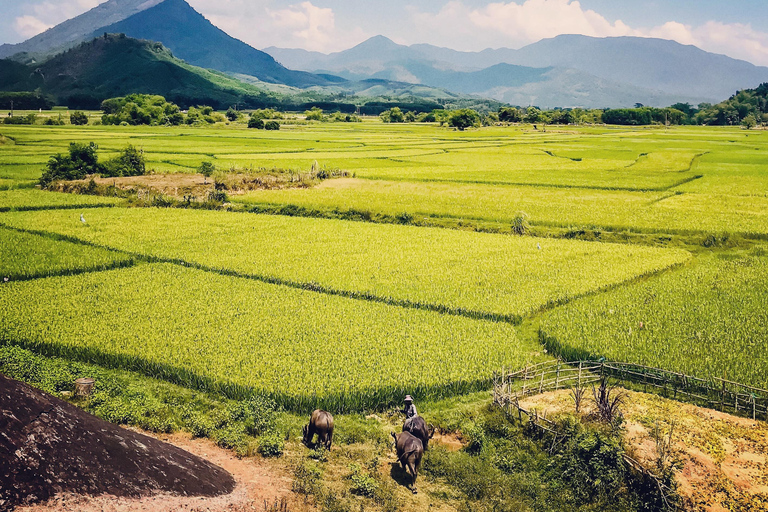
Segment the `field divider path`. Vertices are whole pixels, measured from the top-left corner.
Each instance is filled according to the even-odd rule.
[[[254,280],[268,284],[287,287],[327,295],[383,304],[396,307],[429,311],[447,315],[464,317],[479,320],[508,323],[514,325],[520,325],[524,318],[535,316],[575,300],[600,294],[687,265],[691,259],[675,263],[663,268],[647,271],[594,289],[558,299],[551,300],[522,314],[503,314],[461,307],[456,307],[440,304],[383,296],[367,292],[339,289],[312,281],[296,281],[275,276],[246,272],[213,266],[178,258],[169,258],[119,249],[106,245],[85,240],[72,236],[41,230],[28,229],[8,226],[0,222],[0,226],[14,231],[46,237],[55,240],[68,242],[111,251],[131,257],[134,265],[139,262],[152,263],[166,263],[229,277]]]
[[[128,251],[66,235],[45,231],[19,228],[0,223],[0,227],[22,233],[37,235],[60,241],[64,241],[100,249],[104,249],[128,256],[135,260],[132,266],[139,262],[150,263],[165,263],[230,277],[254,280],[265,283],[329,295],[411,309],[416,309],[480,320],[509,323],[518,326],[522,321],[522,315],[492,313],[462,308],[458,308],[437,304],[421,303],[413,301],[383,297],[369,293],[336,289],[313,282],[304,282],[288,280],[272,276],[241,272],[229,269],[214,267],[177,258],[166,258]],[[91,272],[111,270],[106,268],[91,270]],[[85,270],[77,273],[85,273],[90,271]]]

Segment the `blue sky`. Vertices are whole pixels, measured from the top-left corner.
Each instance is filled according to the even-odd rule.
[[[461,50],[506,47],[517,48],[544,38],[564,33],[576,33],[601,37],[628,35],[665,38],[768,66],[768,9],[765,0],[506,0],[389,0],[382,2],[355,0],[186,0],[223,30],[258,48],[270,46],[290,47],[329,52],[346,49],[372,36],[382,34],[402,44],[429,43]],[[105,0],[0,0],[0,42],[19,42],[99,4]]]

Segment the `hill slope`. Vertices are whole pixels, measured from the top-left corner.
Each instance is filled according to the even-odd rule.
[[[28,67],[9,60],[0,61],[0,90],[12,91],[40,89],[43,93],[52,95],[61,101],[72,96],[84,96],[92,98],[96,106],[103,99],[135,93],[159,94],[182,105],[206,104],[219,108],[223,108],[247,98],[256,106],[261,101],[274,104],[280,101],[278,96],[255,86],[246,84],[227,76],[191,66],[175,58],[162,44],[115,35],[94,39],[62,53],[39,65]]]
[[[66,21],[22,43],[13,45],[7,44],[0,45],[0,58],[5,58],[23,52],[31,54],[47,54],[74,46],[87,39],[96,27],[102,27],[124,19],[160,3],[163,0],[108,0],[87,12],[72,19]]]
[[[300,71],[292,71],[277,63],[273,57],[246,44],[230,36],[212,24],[184,0],[165,0],[156,5],[113,24],[104,26],[91,33],[91,37],[105,33],[124,33],[130,37],[160,42],[172,51],[174,55],[196,66],[232,73],[239,73],[253,76],[262,81],[300,87],[331,84],[340,81],[331,77],[323,77]]]

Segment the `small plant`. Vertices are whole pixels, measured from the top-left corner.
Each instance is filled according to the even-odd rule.
[[[512,230],[515,234],[520,235],[524,235],[529,232],[530,227],[527,214],[523,212],[519,212],[512,221]]]
[[[349,468],[351,472],[350,478],[352,482],[351,491],[354,494],[371,498],[374,496],[378,488],[378,484],[375,479],[357,464],[351,464]]]
[[[294,478],[292,486],[292,490],[297,493],[306,495],[315,494],[320,488],[320,480],[322,476],[322,469],[314,463],[309,462],[305,462],[294,468]]]
[[[278,457],[282,455],[284,450],[284,437],[277,433],[268,433],[260,437],[259,440],[258,452],[265,457]]]
[[[207,178],[211,176],[216,170],[215,166],[212,162],[208,161],[203,161],[198,168],[198,172],[204,176],[204,183],[207,184]]]
[[[277,121],[272,120],[268,121],[264,124],[264,129],[270,131],[276,131],[280,130],[280,125]]]
[[[318,446],[309,452],[308,457],[319,462],[327,462],[328,459],[327,454],[327,450],[322,445],[318,445]]]
[[[571,388],[570,395],[574,403],[575,407],[575,411],[577,414],[581,412],[581,407],[586,389],[580,386],[576,386]]]
[[[608,386],[607,379],[603,378],[598,388],[593,387],[593,395],[597,410],[598,419],[606,423],[612,424],[623,417],[620,408],[623,404],[626,397],[625,393],[617,390],[615,386]]]

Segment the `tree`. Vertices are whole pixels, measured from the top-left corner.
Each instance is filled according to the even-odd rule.
[[[392,108],[381,113],[380,117],[384,123],[401,123],[405,122],[405,116],[402,111],[399,107],[392,107]]]
[[[323,121],[323,110],[317,107],[313,107],[309,110],[305,111],[306,120],[310,120]]]
[[[501,122],[512,123],[518,123],[522,121],[523,117],[519,110],[514,107],[507,107],[505,108],[501,108],[499,112],[499,119]]]
[[[265,125],[264,120],[259,117],[251,117],[249,120],[248,124],[248,128],[255,129],[264,129]]]
[[[754,115],[753,114],[749,114],[742,120],[741,124],[744,128],[748,130],[753,128],[757,125],[757,121]]]
[[[98,162],[98,156],[96,152],[98,147],[94,142],[88,143],[70,143],[68,155],[57,154],[49,159],[40,181],[41,186],[45,187],[54,181],[61,180],[75,180],[84,179],[87,175],[101,173],[103,168]]]
[[[274,131],[280,130],[280,125],[277,121],[271,120],[269,121],[268,121],[264,124],[264,128],[265,130]]]
[[[198,168],[198,172],[204,176],[204,183],[207,184],[207,178],[211,176],[216,170],[216,169],[213,163],[209,161],[204,161]]]
[[[70,123],[77,126],[86,125],[88,124],[88,116],[84,113],[80,111],[75,111],[70,114]]]
[[[451,126],[463,131],[465,129],[471,127],[480,126],[481,120],[479,114],[475,111],[471,109],[459,109],[451,112],[448,121],[449,126]]]
[[[239,113],[233,108],[231,107],[227,110],[226,115],[227,119],[231,122],[232,122],[236,121],[239,117]]]
[[[146,168],[143,151],[138,149],[129,144],[119,155],[109,160],[103,167],[100,175],[107,177],[140,176],[146,174]]]

